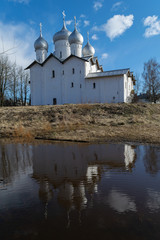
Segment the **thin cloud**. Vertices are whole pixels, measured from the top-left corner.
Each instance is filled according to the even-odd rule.
[[[147,38],[157,35],[159,35],[160,33],[160,20],[158,20],[158,16],[152,15],[154,16],[149,16],[143,20],[145,21],[143,22],[145,27],[147,27],[145,31],[144,36]]]
[[[70,24],[74,21],[72,20],[67,20],[66,23],[66,25],[72,25]]]
[[[113,11],[117,11],[119,8],[123,3],[122,1],[118,1],[120,2],[116,2],[115,5],[114,3],[111,10]]]
[[[82,15],[81,13],[80,18],[86,18],[86,17],[83,13]]]
[[[86,20],[84,20],[84,27],[86,27],[90,25],[90,21]]]
[[[133,25],[134,17],[133,15],[123,16],[125,15],[114,15],[113,17],[109,19],[106,23],[99,27],[95,26],[93,28],[94,31],[104,31],[106,33],[107,37],[109,37],[111,41],[115,38],[121,35],[128,29]]]
[[[101,1],[98,1],[94,2],[93,8],[97,11],[101,8],[103,7],[103,5]]]
[[[107,59],[109,55],[107,54],[109,53],[103,53],[101,56],[101,58],[102,60]]]
[[[98,40],[98,38],[96,34],[93,34],[91,38],[93,39],[91,40]]]
[[[0,53],[5,52],[9,55],[9,59],[13,62],[15,62],[15,60],[18,65],[25,67],[32,62],[35,58],[35,54],[33,45],[36,38],[35,33],[31,27],[25,24],[6,24],[2,22],[0,22],[0,36],[2,36],[0,39]]]
[[[7,1],[14,2],[27,4],[31,1],[29,0],[9,0]]]

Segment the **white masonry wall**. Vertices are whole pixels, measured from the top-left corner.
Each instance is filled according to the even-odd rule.
[[[131,102],[132,98],[131,97],[131,92],[134,88],[132,78],[127,76],[127,74],[125,74],[124,79],[124,102]]]
[[[105,77],[88,79],[84,80],[86,81],[86,87],[85,92],[83,98],[83,102],[90,103],[115,103],[124,102],[124,97],[123,92],[124,94],[123,87],[123,76],[115,76],[113,77]],[[94,85],[95,83],[95,87],[94,89]]]
[[[30,69],[30,80],[31,96],[31,105],[42,105],[44,104],[42,100],[43,90],[42,86],[43,72],[43,68],[38,64],[33,65]]]
[[[31,67],[31,105],[52,105],[54,101],[52,100],[56,98],[56,104],[79,103],[111,103],[128,102],[128,96],[130,96],[130,93],[133,88],[133,85],[131,77],[128,78],[127,75],[103,77],[92,78],[88,79],[84,77],[90,72],[97,69],[93,65],[91,69],[90,63],[82,60],[73,56],[63,63],[59,62],[56,58],[52,57],[41,67],[39,64],[36,64]],[[52,73],[54,70],[55,77],[53,77]]]

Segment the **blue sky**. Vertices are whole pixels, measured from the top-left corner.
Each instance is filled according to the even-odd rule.
[[[62,28],[62,11],[65,10],[66,16],[67,28],[72,32],[74,28],[74,16],[77,16],[78,28],[84,38],[84,45],[86,44],[87,38],[87,30],[90,34],[90,41],[96,51],[95,56],[97,56],[104,70],[110,70],[130,67],[133,72],[141,74],[143,70],[143,63],[154,56],[160,63],[160,0],[154,0],[150,1],[142,0],[126,0],[122,1],[110,0],[86,0],[76,1],[70,0],[64,1],[44,0],[0,0],[0,51],[12,48],[8,53],[12,60],[16,60],[17,64],[23,65],[25,67],[35,59],[34,42],[39,35],[39,23],[42,22],[43,28],[43,37],[49,42],[49,53],[53,51],[53,37],[54,33]]]

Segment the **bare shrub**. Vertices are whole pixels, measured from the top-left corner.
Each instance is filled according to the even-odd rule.
[[[33,139],[33,137],[34,137],[32,132],[30,131],[32,130],[28,130],[26,129],[21,125],[19,125],[15,127],[13,131],[13,135],[12,133],[13,137],[20,138],[22,138],[26,140]]]

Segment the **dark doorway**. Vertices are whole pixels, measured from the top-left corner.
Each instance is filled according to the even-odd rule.
[[[57,99],[55,98],[53,98],[53,105],[56,105],[57,103]]]

